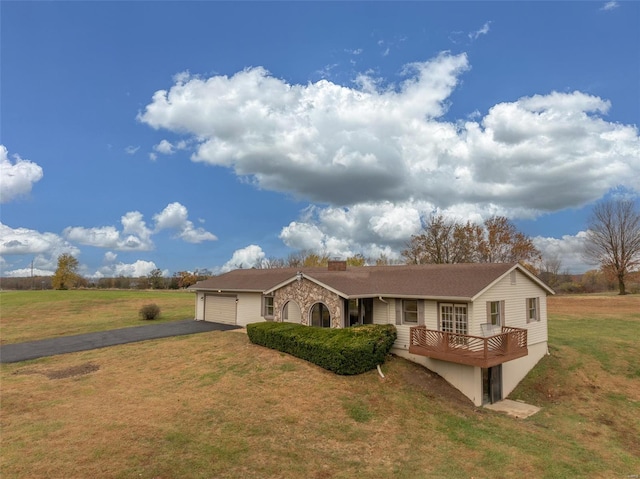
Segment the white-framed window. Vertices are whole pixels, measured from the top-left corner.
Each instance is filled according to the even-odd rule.
[[[466,335],[468,334],[468,313],[467,304],[440,303],[440,331]]]
[[[538,297],[534,298],[526,298],[527,318],[527,323],[533,322],[540,321],[539,302],[539,298]]]
[[[406,300],[402,300],[402,318],[404,324],[418,324],[418,300],[408,300],[404,299]]]
[[[504,301],[491,301],[487,303],[487,322],[495,326],[504,326]]]
[[[266,318],[273,318],[274,316],[274,297],[272,296],[263,296],[263,302],[262,300],[263,308],[263,316]]]

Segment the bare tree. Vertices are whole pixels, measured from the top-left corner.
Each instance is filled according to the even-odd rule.
[[[257,263],[254,267],[257,269],[272,269],[283,268],[287,266],[285,259],[273,257],[268,258],[264,258]]]
[[[620,199],[601,202],[595,205],[589,219],[587,235],[584,253],[584,259],[593,264],[599,264],[603,271],[613,274],[617,279],[620,296],[626,294],[625,278],[640,265],[640,214],[633,201]]]
[[[425,226],[422,233],[418,235],[413,235],[402,255],[408,263],[420,264],[429,263],[462,263],[479,262],[483,263],[500,262],[514,262],[521,261],[529,264],[537,260],[540,254],[529,237],[518,231],[511,221],[505,217],[498,216],[487,219],[482,226],[470,222],[460,223],[446,219],[441,215],[431,217]]]
[[[541,258],[539,277],[551,287],[556,287],[560,281],[560,272],[562,268],[562,262],[558,254],[549,254]]]

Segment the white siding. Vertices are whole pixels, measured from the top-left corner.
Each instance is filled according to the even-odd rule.
[[[195,295],[195,319],[198,320],[204,320],[204,293],[202,292],[197,292]]]
[[[427,329],[438,329],[438,303],[435,301],[424,300],[425,307],[424,305],[425,317],[425,325]]]
[[[236,324],[243,327],[250,323],[261,322],[265,321],[262,315],[262,293],[238,293],[237,314],[237,319]]]
[[[396,305],[402,299],[387,298],[383,298],[386,304],[378,299],[374,299],[374,324],[392,324],[396,326],[397,334],[397,338],[393,347],[402,350],[408,351],[410,343],[410,327],[415,325],[396,324]],[[424,323],[428,329],[437,329],[438,319],[438,303],[434,301],[424,300]]]
[[[470,334],[481,336],[480,324],[487,322],[486,305],[487,301],[505,301],[505,317],[502,322],[504,326],[528,329],[528,345],[533,345],[547,341],[547,310],[546,291],[532,281],[522,273],[516,270],[516,283],[512,285],[510,275],[505,276],[489,290],[480,296],[474,303],[473,314],[470,318]],[[539,298],[540,310],[539,315],[540,321],[527,323],[527,317],[526,298]]]
[[[374,324],[396,324],[391,315],[395,316],[395,313],[391,311],[393,305],[389,303],[390,299],[384,299],[385,303],[377,297],[373,302],[373,320]]]

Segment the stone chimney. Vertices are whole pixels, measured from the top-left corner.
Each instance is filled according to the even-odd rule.
[[[331,271],[346,271],[347,267],[347,263],[346,261],[338,260],[329,260],[328,263],[328,270]]]

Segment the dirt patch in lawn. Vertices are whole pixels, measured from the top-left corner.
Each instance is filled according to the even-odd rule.
[[[13,372],[14,375],[27,375],[38,374],[46,376],[49,379],[62,379],[86,375],[99,370],[100,368],[98,364],[88,362],[79,365],[56,369],[49,369],[45,370],[37,369],[23,369]]]

